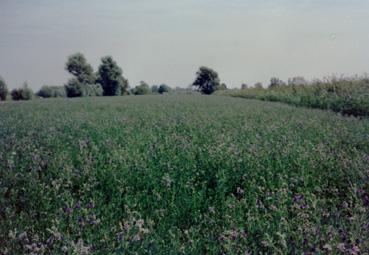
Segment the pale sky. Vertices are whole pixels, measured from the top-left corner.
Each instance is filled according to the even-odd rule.
[[[309,79],[322,77],[334,74],[341,75],[363,74],[369,71],[369,0],[191,0],[0,0],[0,74],[11,88],[20,87],[25,80],[35,90],[45,84],[62,86],[70,76],[64,69],[67,56],[76,52],[82,52],[96,70],[102,56],[112,55],[121,67],[131,86],[137,85],[139,81],[143,80],[150,84],[165,83],[173,87],[178,86],[184,87],[193,82],[198,67],[202,65],[209,66],[218,72],[222,81],[230,87],[239,87],[244,81],[250,85],[260,81],[267,84],[271,76],[275,76],[285,80],[293,76],[303,76]]]

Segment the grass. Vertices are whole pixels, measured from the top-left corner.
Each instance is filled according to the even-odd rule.
[[[217,93],[238,97],[253,99],[258,99],[266,101],[275,101],[287,103],[296,106],[300,106],[330,110],[341,113],[345,115],[362,116],[369,116],[369,78],[361,79],[356,78],[354,79],[334,79],[324,82],[316,82],[310,85],[286,85],[272,89],[252,88],[240,90],[235,90],[221,91]]]
[[[117,97],[40,100],[28,102],[4,103],[0,105],[0,243],[1,254],[244,254],[248,252],[252,254],[364,254],[369,252],[369,184],[369,121],[339,115],[332,112],[292,107],[284,104],[217,96],[143,96],[139,97]]]

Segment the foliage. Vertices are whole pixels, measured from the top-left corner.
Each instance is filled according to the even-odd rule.
[[[79,82],[79,83],[87,85],[88,84],[95,84],[96,78],[91,65],[87,63],[86,59],[82,53],[77,53],[68,57],[68,59],[65,66],[65,69],[75,77]]]
[[[273,77],[272,77],[270,81],[269,89],[270,88],[278,88],[286,84],[281,80],[279,78]]]
[[[254,84],[254,88],[263,88],[263,84],[260,82],[258,82]]]
[[[0,101],[5,101],[7,97],[8,93],[8,89],[6,84],[3,78],[0,75]]]
[[[192,85],[198,88],[198,90],[202,92],[204,94],[211,94],[215,91],[219,89],[220,89],[221,86],[219,77],[217,72],[210,68],[202,66],[196,74],[197,76],[195,80]]]
[[[66,91],[65,86],[53,86],[43,85],[37,93],[38,96],[43,98],[60,97],[66,97]]]
[[[68,97],[82,97],[83,95],[84,86],[87,86],[83,84],[76,78],[71,78],[65,86],[66,93]]]
[[[244,83],[241,85],[241,89],[247,89],[248,87],[249,86],[245,83]]]
[[[161,84],[158,89],[158,93],[161,94],[168,93],[172,90],[171,89],[168,85],[165,84]]]
[[[128,86],[128,81],[122,76],[123,72],[122,70],[114,60],[111,56],[106,56],[101,59],[101,63],[99,67],[98,74],[98,83],[100,83],[103,89],[105,96],[114,96],[126,94]]]
[[[312,84],[304,85],[288,85],[280,87],[274,87],[271,89],[253,88],[242,90],[234,90],[223,93],[231,96],[270,101],[277,101],[287,103],[292,105],[331,110],[337,112],[344,114],[358,116],[369,116],[369,79],[332,79],[324,82],[316,81]]]
[[[293,107],[283,104],[216,96],[209,97],[184,95],[167,97],[110,97],[49,100],[35,100],[26,104],[4,103],[0,108],[0,222],[0,241],[1,253],[8,254],[261,254],[366,254],[369,248],[368,216],[369,212],[368,158],[369,152],[369,120],[345,117],[326,111]]]
[[[150,91],[150,87],[146,82],[142,81],[141,80],[140,85],[136,86],[133,90],[132,88],[132,94],[137,95],[145,95],[150,94],[151,90]]]
[[[86,85],[79,82],[77,78],[71,78],[65,86],[66,93],[68,97],[75,97],[94,96],[102,96],[103,94],[103,90],[101,85],[99,84],[92,84]]]
[[[11,92],[11,96],[14,101],[27,100],[31,100],[33,97],[33,93],[32,89],[29,88],[27,83],[25,81],[22,88],[14,89]]]
[[[159,86],[157,85],[153,85],[151,88],[151,93],[154,94],[158,94],[159,92]]]

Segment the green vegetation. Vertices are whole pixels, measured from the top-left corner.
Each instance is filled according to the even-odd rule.
[[[225,92],[218,92],[218,94],[223,94],[238,97],[253,99],[258,99],[268,101],[277,101],[287,103],[292,105],[331,110],[344,114],[358,116],[369,116],[369,79],[335,79],[325,82],[317,82],[307,85],[280,85],[277,78],[277,80],[273,80],[269,89],[257,88],[253,88],[237,90],[229,90]]]
[[[217,96],[142,96],[138,97],[102,97],[94,98],[39,100],[28,102],[3,104],[0,108],[0,245],[2,254],[244,254],[350,254],[369,253],[369,171],[369,120],[343,116],[326,111],[292,107],[284,104]]]
[[[98,78],[97,82],[102,86],[104,92],[104,96],[114,96],[127,94],[128,82],[122,75],[123,73],[122,69],[118,65],[111,56],[106,56],[101,59],[101,64],[98,71]]]
[[[216,91],[219,90],[224,90],[226,89],[226,85],[220,83],[220,79],[217,72],[210,68],[204,66],[200,67],[196,74],[196,78],[192,85],[198,89],[201,93],[206,94],[211,94]]]
[[[5,101],[7,97],[8,93],[8,89],[6,84],[3,78],[0,75],[0,101]]]
[[[131,94],[136,95],[147,95],[151,93],[152,91],[152,87],[150,90],[150,87],[146,82],[142,81],[141,80],[140,85],[138,85],[134,88],[131,90]],[[155,88],[154,89],[155,91]]]
[[[29,88],[27,82],[24,82],[23,86],[21,88],[15,89],[12,90],[11,93],[12,100],[16,101],[25,100],[30,100],[32,99],[34,95],[32,89]]]
[[[41,89],[37,92],[37,96],[44,98],[62,97],[66,97],[66,93],[65,88],[64,86],[51,86],[45,85],[41,87]]]

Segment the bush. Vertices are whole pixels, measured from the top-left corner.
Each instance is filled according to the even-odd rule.
[[[133,90],[132,88],[132,94],[137,95],[145,95],[150,94],[150,86],[146,83],[143,81],[142,82],[141,80],[140,85],[136,86]]]
[[[3,78],[1,76],[0,79],[0,101],[5,101],[7,97],[8,93],[7,85],[6,84]]]
[[[25,100],[31,100],[33,97],[33,91],[29,88],[28,87],[27,83],[24,83],[23,87],[18,89],[13,89],[11,92],[11,96],[14,101]]]
[[[81,97],[83,94],[83,84],[79,82],[77,78],[73,78],[68,81],[69,82],[65,85],[65,89],[66,91],[67,97]]]
[[[83,84],[79,82],[77,78],[71,78],[65,86],[66,93],[68,97],[74,97],[95,96],[102,96],[103,94],[103,90],[101,85],[99,84]]]
[[[168,85],[164,84],[163,84],[159,86],[158,91],[159,94],[168,93],[172,90],[171,89]]]
[[[66,90],[64,86],[49,86],[45,85],[41,87],[41,88],[37,93],[38,96],[43,98],[60,97],[66,97]]]
[[[320,81],[316,81],[308,85],[296,85],[295,82],[290,85],[277,86],[273,86],[268,89],[254,88],[239,90],[233,90],[225,94],[232,96],[270,101],[275,101],[287,103],[292,105],[331,110],[337,112],[348,115],[359,116],[369,116],[369,81],[366,79],[349,79],[333,79],[322,82]]]
[[[93,84],[89,85],[85,85],[81,88],[83,88],[82,92],[82,96],[103,96],[103,89],[101,85],[99,84]]]

